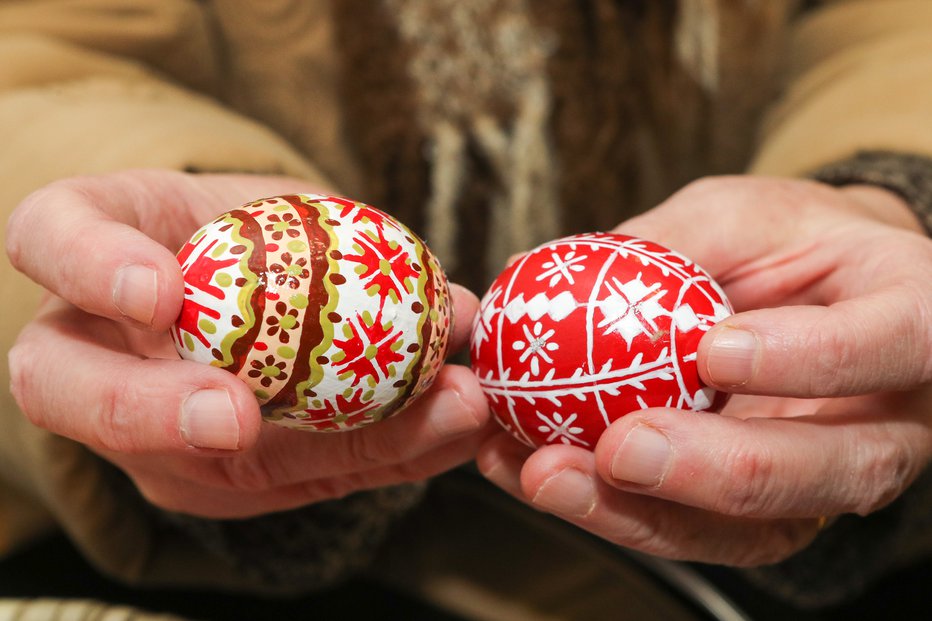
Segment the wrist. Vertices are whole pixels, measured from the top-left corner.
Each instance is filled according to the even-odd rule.
[[[922,155],[885,151],[863,151],[849,158],[832,163],[810,172],[809,177],[851,193],[851,197],[858,199],[854,206],[862,206],[865,214],[895,225],[915,230],[915,222],[919,223],[921,232],[932,236],[932,157]],[[903,205],[913,214],[913,220],[903,216]]]
[[[854,184],[836,188],[854,202],[870,217],[889,225],[905,229],[922,234],[926,234],[922,223],[907,201],[899,194],[882,186],[866,184]]]

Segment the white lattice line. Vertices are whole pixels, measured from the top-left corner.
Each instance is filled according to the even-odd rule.
[[[669,356],[664,355],[654,362],[630,367],[614,371],[594,374],[584,374],[580,372],[569,378],[552,378],[552,372],[541,380],[529,380],[527,373],[520,379],[513,380],[506,378],[499,380],[492,379],[492,372],[478,378],[480,383],[489,394],[501,395],[520,394],[533,394],[543,396],[548,393],[558,393],[565,396],[569,394],[586,394],[598,391],[610,390],[616,387],[631,385],[643,388],[643,382],[658,378],[673,379],[672,375],[679,371]]]
[[[617,394],[622,388],[634,386],[643,391],[643,381],[675,375],[676,369],[672,364],[656,370],[656,374],[647,374],[594,385],[590,383],[586,384],[570,385],[561,382],[561,388],[554,388],[554,384],[541,384],[533,386],[512,384],[505,382],[495,382],[487,383],[480,379],[480,383],[488,396],[505,398],[510,401],[516,401],[522,399],[532,402],[537,399],[543,399],[559,405],[562,399],[569,397],[580,399],[585,395],[594,394]]]
[[[691,274],[682,266],[661,259],[659,255],[637,245],[642,241],[634,239],[619,243],[602,240],[598,238],[584,236],[574,240],[570,243],[578,243],[613,250],[617,252],[622,248],[626,251],[639,256],[644,264],[652,264],[664,271],[668,270],[676,275],[685,283],[697,284],[702,282],[706,282],[714,285],[710,278],[701,274]],[[679,258],[688,266],[696,267],[694,262],[683,256],[671,251],[664,254]],[[706,299],[714,304],[718,303],[710,294],[701,287],[697,287]]]

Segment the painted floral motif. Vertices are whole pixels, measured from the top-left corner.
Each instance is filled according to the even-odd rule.
[[[419,271],[417,265],[412,263],[412,258],[398,242],[386,239],[384,229],[380,227],[374,237],[365,233],[354,238],[354,248],[359,253],[345,255],[344,259],[358,264],[357,270],[365,284],[366,291],[371,295],[377,295],[383,299],[388,298],[397,303],[404,294],[409,294],[413,289],[413,282],[417,279]]]
[[[375,318],[371,317],[369,313],[357,314],[354,320],[350,321],[344,329],[348,339],[334,339],[334,344],[340,348],[340,354],[333,361],[341,379],[351,379],[353,388],[362,380],[369,378],[372,385],[393,375],[393,365],[403,360],[404,356],[397,351],[402,344],[402,331],[394,329],[391,322],[383,323],[380,312]]]
[[[614,419],[633,410],[661,406],[692,410],[720,408],[725,397],[701,384],[696,366],[696,351],[701,335],[732,311],[720,287],[704,271],[683,256],[652,242],[614,234],[586,234],[549,242],[520,258],[496,279],[481,303],[471,339],[471,362],[497,420],[511,433],[530,446],[559,443],[592,448],[603,431]]]
[[[539,425],[537,429],[541,433],[546,434],[545,443],[550,444],[556,441],[568,445],[575,444],[589,447],[589,443],[584,440],[580,437],[585,428],[572,424],[577,421],[578,415],[574,413],[565,418],[559,413],[555,412],[549,417],[537,411],[536,416],[543,424]]]
[[[196,233],[178,254],[186,283],[183,309],[171,333],[181,356],[230,370],[252,387],[267,420],[290,427],[320,431],[342,430],[375,422],[403,407],[431,384],[445,357],[451,326],[448,284],[435,258],[415,235],[391,217],[371,207],[343,198],[318,195],[290,195],[259,200],[222,215]]]
[[[269,223],[264,226],[264,230],[269,233],[268,237],[273,240],[280,241],[286,236],[290,238],[298,238],[300,235],[301,223],[294,213],[288,212],[281,214],[274,213],[268,216]]]
[[[290,331],[300,329],[299,309],[295,308],[289,308],[284,302],[277,302],[275,306],[275,313],[266,318],[266,324],[269,326],[266,332],[267,336],[277,336],[281,343],[286,344],[290,342]]]
[[[542,323],[538,321],[534,323],[533,328],[529,328],[526,323],[521,326],[524,336],[524,340],[515,340],[512,348],[522,352],[518,360],[523,363],[530,359],[530,367],[531,375],[540,375],[540,360],[551,366],[555,360],[548,354],[559,349],[559,344],[555,342],[548,342],[556,333],[556,329],[549,329],[544,333]]]
[[[290,252],[286,252],[281,255],[281,262],[272,264],[269,268],[270,272],[275,275],[274,279],[274,283],[279,286],[287,286],[293,289],[298,289],[300,280],[308,278],[309,272],[307,268],[308,260],[305,256],[296,258]]]
[[[565,278],[569,285],[575,284],[574,273],[583,272],[586,267],[585,262],[588,256],[576,256],[576,250],[571,250],[561,257],[555,252],[550,253],[551,259],[541,264],[544,270],[535,278],[540,281],[549,279],[548,286],[553,287]]]
[[[251,362],[251,368],[247,373],[250,378],[258,379],[260,384],[265,387],[269,387],[274,379],[281,379],[284,377],[286,364],[284,361],[278,361],[274,355],[267,355],[263,361],[255,360]]]

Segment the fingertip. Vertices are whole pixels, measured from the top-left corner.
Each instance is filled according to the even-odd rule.
[[[705,334],[699,344],[697,360],[697,366],[701,380],[709,386],[726,390],[742,387],[753,380],[758,368],[762,349],[760,338],[753,330],[724,323],[715,326]]]
[[[57,182],[36,191],[21,202],[10,218],[7,232],[6,251],[14,267],[33,280],[81,309],[96,315],[159,331],[167,329],[179,314],[183,294],[183,282],[180,267],[172,252],[137,228],[135,216],[127,205],[133,200],[118,183],[76,178]],[[119,208],[107,203],[119,203]],[[95,183],[107,186],[96,188]]]
[[[474,318],[479,309],[480,301],[476,294],[467,288],[455,283],[450,283],[451,302],[453,310],[453,331],[451,335],[450,348],[452,352],[458,351],[468,343],[472,329]]]
[[[125,263],[116,268],[111,284],[111,299],[116,316],[136,326],[159,332],[166,330],[175,322],[181,310],[184,296],[184,283],[181,269],[174,257],[168,250],[153,242],[153,246],[147,251],[146,256],[137,256],[128,258]]]
[[[260,433],[262,420],[257,401],[245,385],[241,387],[234,382],[226,382],[220,385],[209,385],[197,388],[184,397],[178,421],[178,432],[184,444],[190,448],[236,452],[246,450],[255,445]]]
[[[454,305],[468,305],[478,309],[479,303],[479,297],[468,288],[457,283],[451,283],[449,284],[451,296],[454,300]]]
[[[522,473],[522,485],[527,489],[535,489],[555,472],[569,467],[582,468],[588,468],[592,458],[592,452],[578,447],[556,444],[541,447],[533,451],[526,459]]]
[[[470,368],[461,365],[447,364],[441,369],[434,386],[431,390],[449,390],[454,392],[463,403],[467,407],[474,411],[477,419],[484,422],[489,418],[490,412],[488,404],[477,378]]]

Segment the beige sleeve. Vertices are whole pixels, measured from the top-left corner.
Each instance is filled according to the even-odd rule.
[[[771,112],[763,131],[761,146],[750,169],[758,174],[798,175],[866,149],[895,151],[932,156],[932,3],[925,0],[836,0],[803,18],[792,33],[786,51],[788,90]]]
[[[323,176],[281,137],[259,124],[231,112],[197,89],[210,91],[217,63],[198,3],[182,0],[87,0],[24,2],[0,1],[0,237],[12,210],[29,193],[58,178],[131,168],[154,167],[196,171],[282,173],[325,184]],[[185,541],[168,541],[150,525],[144,508],[125,502],[125,492],[113,486],[105,467],[81,446],[39,430],[26,422],[8,391],[9,377],[6,354],[21,327],[29,321],[43,292],[12,268],[4,255],[0,259],[0,349],[0,512],[0,555],[9,551],[55,524],[62,526],[90,560],[108,572],[135,581],[157,573],[162,579],[196,577],[213,581],[234,581],[220,568],[204,566],[205,558],[178,563],[179,554],[194,557]],[[186,56],[191,67],[180,64]]]

